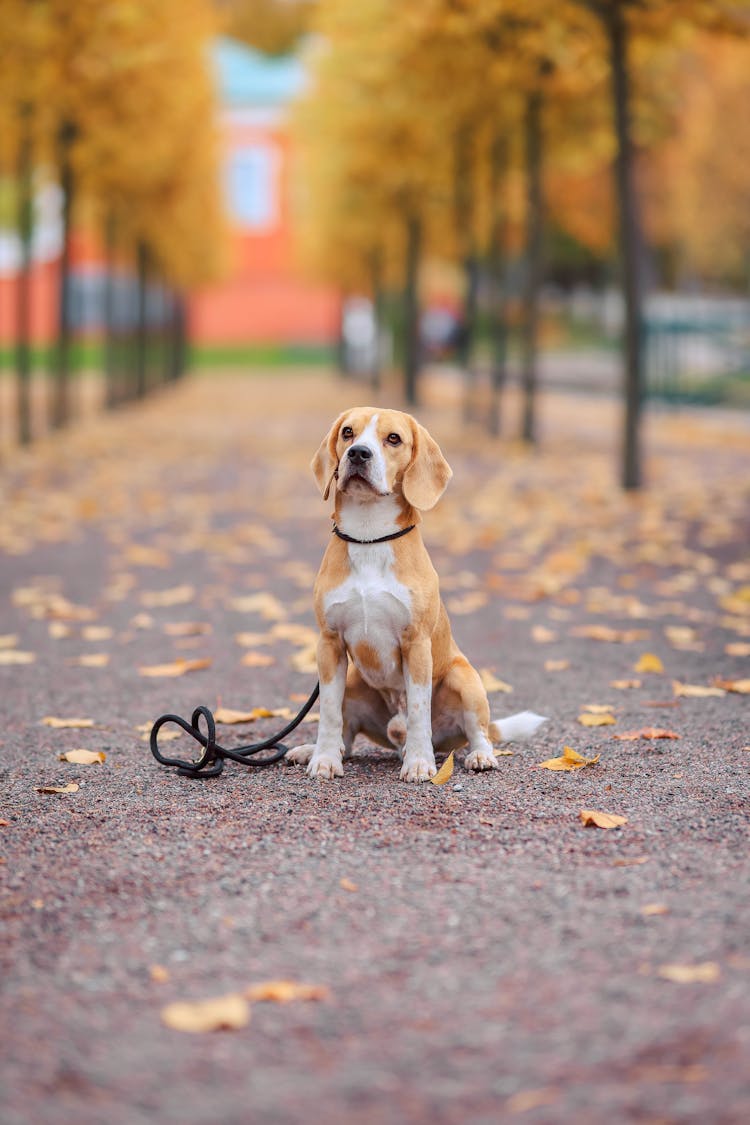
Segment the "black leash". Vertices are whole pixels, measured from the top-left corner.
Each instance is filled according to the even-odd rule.
[[[158,718],[153,725],[150,736],[150,749],[155,759],[162,765],[176,768],[181,775],[199,779],[217,777],[222,773],[225,757],[247,766],[261,767],[274,764],[284,757],[288,749],[281,741],[301,723],[319,696],[319,683],[315,688],[297,716],[277,734],[259,742],[230,749],[217,745],[214,716],[206,706],[199,706],[194,710],[190,724],[182,717],[172,714],[165,714]],[[197,760],[184,760],[163,755],[158,746],[158,733],[166,723],[173,723],[179,726],[203,747],[203,752]],[[256,760],[250,760],[253,755],[273,747],[277,750],[273,755]],[[205,720],[206,734],[200,728],[201,719]]]

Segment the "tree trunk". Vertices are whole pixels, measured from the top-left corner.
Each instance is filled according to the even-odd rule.
[[[622,481],[624,489],[635,489],[641,486],[640,426],[643,386],[642,310],[641,243],[635,189],[630,119],[627,27],[623,17],[622,4],[610,3],[603,12],[609,38],[612,78],[613,103],[617,144],[615,176],[619,215],[619,244],[625,312],[624,418]]]
[[[106,218],[104,235],[105,247],[104,321],[104,348],[105,400],[107,408],[112,409],[121,403],[118,382],[116,313],[115,278],[116,225],[114,217],[111,213]]]
[[[421,253],[422,235],[422,224],[420,218],[413,214],[407,216],[405,270],[405,279],[403,300],[404,312],[404,393],[407,404],[414,406],[417,402],[417,381],[420,364],[420,347],[418,277]]]
[[[494,436],[499,436],[501,428],[501,399],[507,376],[507,331],[505,277],[505,209],[502,195],[508,160],[508,149],[507,138],[499,132],[493,142],[490,157],[490,194],[492,211],[488,253],[488,270],[490,286],[489,311],[489,326],[492,350],[491,387],[491,402],[488,424],[489,432]]]
[[[471,149],[471,133],[468,126],[461,124],[455,136],[454,166],[454,215],[456,240],[464,274],[464,289],[460,324],[456,348],[456,358],[463,372],[465,388],[464,403],[464,416],[468,421],[473,417],[476,373],[472,363],[476,328],[479,284],[479,267],[473,233],[474,219],[474,202]]]
[[[135,396],[140,399],[145,397],[148,387],[148,303],[147,299],[148,287],[148,251],[145,243],[139,240],[136,252],[137,286],[137,309],[135,363]]]
[[[19,442],[24,446],[32,441],[31,395],[30,391],[31,369],[30,315],[31,311],[31,246],[33,219],[32,214],[33,201],[32,190],[32,160],[30,126],[31,107],[23,104],[20,109],[20,132],[17,169],[18,189],[18,206],[17,221],[20,245],[20,258],[16,290],[17,294],[16,311],[16,369],[17,391],[17,430]]]
[[[539,300],[542,272],[543,201],[542,184],[542,93],[538,88],[529,94],[526,106],[525,122],[527,195],[526,242],[526,274],[523,304],[524,312],[521,340],[521,377],[523,396],[522,439],[532,443],[536,442],[536,407]]]
[[[70,151],[75,135],[75,127],[66,121],[61,127],[58,141],[60,184],[63,197],[62,214],[63,238],[60,265],[57,350],[54,367],[54,387],[51,420],[52,427],[56,429],[67,425],[70,415],[71,329],[72,255],[71,251],[74,178],[70,155]]]

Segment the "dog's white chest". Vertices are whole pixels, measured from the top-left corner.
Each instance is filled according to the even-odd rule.
[[[364,678],[375,688],[400,688],[403,682],[400,654],[401,637],[411,618],[411,595],[408,587],[396,580],[394,572],[394,553],[390,543],[370,546],[356,546],[349,551],[350,572],[340,585],[329,591],[323,602],[328,626],[339,632]]]

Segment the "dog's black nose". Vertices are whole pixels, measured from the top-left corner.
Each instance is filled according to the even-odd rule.
[[[372,451],[367,447],[363,445],[354,445],[347,451],[347,456],[349,460],[358,465],[361,465],[373,457]]]

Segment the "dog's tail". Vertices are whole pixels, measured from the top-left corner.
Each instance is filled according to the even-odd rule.
[[[530,711],[524,711],[489,723],[489,733],[491,740],[495,743],[526,740],[531,738],[546,718]]]

